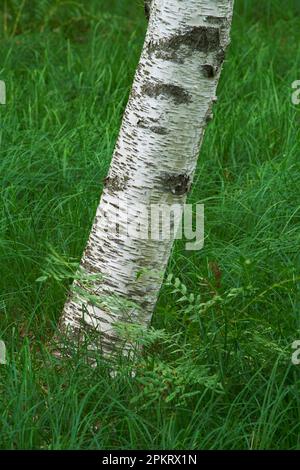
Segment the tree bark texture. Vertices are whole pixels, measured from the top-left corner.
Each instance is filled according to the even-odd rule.
[[[113,225],[117,216],[120,227],[126,224],[125,213],[132,219],[146,224],[145,212],[141,210],[141,203],[147,208],[154,204],[184,204],[192,182],[205,129],[212,117],[212,108],[216,98],[216,89],[229,40],[234,0],[152,0],[145,5],[150,18],[144,45],[109,171],[95,219],[81,263],[81,270],[90,278],[89,282],[74,281],[73,288],[65,305],[59,329],[81,335],[92,331],[99,339],[103,353],[109,354],[121,343],[114,325],[119,322],[148,325],[151,319],[173,244],[173,239],[159,240],[145,240],[114,233]],[[121,346],[130,349],[129,344]]]

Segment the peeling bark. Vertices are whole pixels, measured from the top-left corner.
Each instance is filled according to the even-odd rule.
[[[87,246],[81,262],[81,271],[87,276],[95,275],[87,282],[75,281],[71,294],[66,303],[60,324],[60,330],[81,338],[92,331],[94,335],[92,347],[99,348],[99,341],[103,352],[109,354],[117,348],[131,349],[129,344],[123,345],[114,327],[118,321],[146,325],[150,322],[172,246],[174,240],[143,240],[112,233],[114,220],[119,207],[121,215],[118,221],[121,229],[126,224],[122,214],[127,211],[130,219],[146,223],[145,214],[137,203],[142,203],[147,209],[152,204],[184,204],[192,182],[205,129],[212,116],[212,107],[216,99],[216,89],[228,45],[233,6],[233,0],[154,0],[145,2],[145,11],[150,18],[144,46],[108,175]]]

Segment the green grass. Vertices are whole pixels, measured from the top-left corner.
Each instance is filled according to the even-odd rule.
[[[9,0],[1,2],[0,78],[7,84],[7,105],[0,107],[0,337],[6,342],[9,364],[0,368],[0,449],[300,449],[300,368],[291,364],[291,343],[300,337],[300,276],[299,255],[300,233],[300,126],[300,109],[291,104],[291,83],[300,78],[299,1],[287,0],[283,10],[280,0],[236,0],[231,47],[219,88],[219,101],[215,108],[215,117],[206,134],[191,200],[206,203],[206,247],[199,252],[185,252],[183,243],[177,242],[168,270],[174,277],[165,282],[153,320],[153,329],[141,338],[146,344],[143,355],[138,358],[137,375],[132,379],[129,364],[120,363],[118,378],[111,378],[106,363],[99,357],[99,368],[87,366],[84,351],[62,362],[50,356],[45,345],[55,330],[71,275],[85,245],[106,174],[141,48],[146,25],[141,1],[113,0],[71,2],[48,0],[31,1]]]

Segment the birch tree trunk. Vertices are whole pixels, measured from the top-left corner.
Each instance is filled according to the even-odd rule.
[[[114,327],[118,322],[149,325],[171,251],[174,237],[167,239],[143,239],[135,235],[127,236],[125,214],[133,221],[138,221],[143,228],[147,223],[147,210],[152,204],[178,205],[183,207],[192,182],[205,129],[212,116],[212,107],[216,99],[216,90],[229,39],[233,7],[233,0],[151,0],[146,2],[146,10],[150,13],[149,24],[143,49],[108,175],[87,246],[81,262],[81,275],[75,280],[61,318],[60,331],[80,338],[93,332],[93,345],[109,355],[118,346],[130,350],[130,344],[123,345]],[[120,230],[114,231],[117,216]]]

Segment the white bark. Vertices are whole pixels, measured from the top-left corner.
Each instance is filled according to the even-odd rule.
[[[174,240],[143,240],[112,232],[117,205],[120,209],[120,228],[126,224],[123,215],[128,210],[130,220],[139,220],[144,225],[146,215],[141,206],[148,208],[152,204],[183,204],[191,185],[205,128],[212,116],[212,106],[216,99],[216,90],[226,49],[228,45],[233,6],[233,0],[152,0],[149,24],[144,46],[109,172],[87,246],[80,266],[87,275],[101,273],[102,279],[95,277],[90,283],[74,282],[76,293],[72,292],[65,306],[61,322],[61,330],[81,333],[95,331],[101,340],[103,351],[109,353],[119,341],[113,324],[120,321],[146,325],[150,322],[164,273]]]

